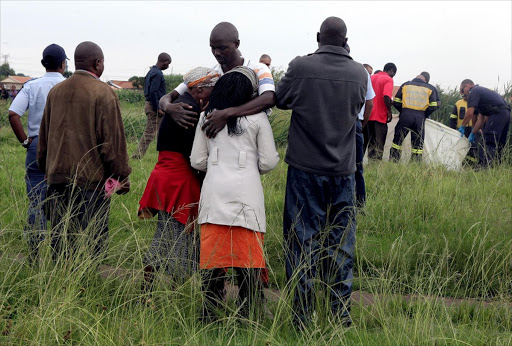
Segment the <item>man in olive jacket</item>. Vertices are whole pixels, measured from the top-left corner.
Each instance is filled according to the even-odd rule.
[[[131,171],[128,160],[125,136],[118,97],[108,85],[99,80],[104,68],[104,57],[101,48],[93,42],[85,41],[77,46],[74,57],[76,70],[72,76],[52,89],[48,96],[40,128],[37,155],[37,162],[41,171],[45,172],[48,186],[47,213],[52,226],[51,243],[55,261],[59,256],[70,257],[79,250],[91,250],[93,258],[103,255],[108,237],[108,221],[110,202],[105,193],[105,186],[118,186],[117,193],[125,193],[129,191],[128,177]]]
[[[312,54],[294,59],[278,85],[276,95],[278,108],[292,110],[285,161],[289,164],[287,178],[283,226],[284,238],[287,247],[286,262],[286,272],[288,280],[297,279],[294,306],[297,325],[308,324],[312,316],[317,278],[329,289],[327,295],[332,313],[346,325],[350,325],[349,306],[352,284],[352,274],[355,238],[354,190],[356,163],[356,123],[359,112],[365,102],[368,80],[368,74],[363,65],[352,60],[346,48],[346,24],[338,17],[329,17],[322,24],[317,37],[319,49]]]

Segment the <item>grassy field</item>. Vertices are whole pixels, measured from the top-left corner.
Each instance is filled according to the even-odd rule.
[[[110,221],[110,245],[108,256],[103,263],[119,270],[100,273],[96,269],[98,264],[86,259],[54,265],[49,259],[48,248],[44,251],[45,259],[37,269],[32,268],[17,254],[26,252],[26,244],[22,237],[27,205],[23,175],[24,150],[17,142],[9,127],[3,126],[0,130],[0,266],[0,344],[96,344],[107,345],[204,344],[269,345],[292,344],[316,345],[363,344],[402,344],[511,345],[512,341],[512,168],[509,164],[484,171],[465,170],[458,172],[417,164],[372,163],[365,167],[368,201],[364,214],[358,214],[355,277],[355,288],[372,296],[373,304],[355,303],[352,310],[353,327],[345,330],[330,319],[325,308],[320,308],[312,326],[302,333],[297,332],[291,323],[290,288],[285,281],[282,224],[286,165],[282,160],[276,169],[263,177],[268,227],[265,242],[272,289],[281,291],[281,298],[268,302],[274,318],[258,323],[237,320],[234,301],[229,302],[231,308],[220,322],[207,325],[198,322],[201,297],[198,275],[183,283],[171,282],[166,275],[159,275],[150,305],[141,304],[142,258],[154,233],[156,220],[139,220],[136,215],[139,200],[157,157],[154,142],[143,160],[132,160],[132,190],[128,195],[113,197]],[[122,107],[131,155],[145,122],[142,103],[122,101]],[[276,139],[283,159],[285,150],[288,113],[276,111],[272,119]],[[6,107],[0,106],[1,124],[6,125]]]

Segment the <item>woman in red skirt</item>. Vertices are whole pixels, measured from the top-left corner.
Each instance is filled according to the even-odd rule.
[[[157,138],[158,161],[149,178],[143,195],[139,203],[140,207],[138,212],[139,218],[148,218],[158,214],[157,229],[149,249],[143,259],[145,267],[145,290],[149,289],[153,280],[153,272],[161,268],[176,279],[183,279],[189,276],[195,269],[197,265],[197,253],[194,239],[193,224],[197,216],[201,179],[197,171],[191,167],[189,159],[195,134],[195,128],[191,127],[186,129],[178,125],[166,114],[162,119]],[[201,113],[200,104],[207,104],[213,86],[219,77],[215,71],[204,67],[199,67],[184,75],[184,82],[189,90],[176,99],[175,103],[183,102],[191,106],[193,112]]]

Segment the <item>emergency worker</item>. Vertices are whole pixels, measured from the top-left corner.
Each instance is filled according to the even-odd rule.
[[[467,96],[462,94],[462,99],[458,100],[455,104],[452,110],[450,117],[449,123],[449,127],[456,130],[460,129],[466,113],[467,108]],[[473,142],[467,155],[466,160],[470,162],[477,162],[477,149],[475,143]],[[463,130],[461,134],[469,138],[472,130],[472,120],[470,120],[467,126]]]
[[[484,168],[500,160],[503,149],[506,143],[511,117],[511,106],[505,101],[503,97],[494,91],[474,84],[469,78],[461,82],[460,92],[468,98],[468,107],[463,121],[459,130],[462,134],[471,119],[473,122],[473,128],[468,138],[470,142],[476,141],[479,154],[479,166]]]
[[[437,109],[437,93],[434,87],[427,83],[425,77],[420,74],[411,81],[402,84],[393,101],[393,106],[400,112],[399,119],[395,129],[392,147],[390,151],[390,160],[395,162],[400,160],[402,148],[402,142],[409,132],[411,132],[412,154],[411,158],[421,161],[423,152],[424,129],[425,119]]]

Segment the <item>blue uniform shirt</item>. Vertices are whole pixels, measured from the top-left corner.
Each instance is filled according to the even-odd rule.
[[[65,79],[59,72],[47,72],[44,76],[26,82],[10,106],[9,110],[17,114],[21,117],[28,109],[28,137],[38,137],[40,125],[42,118],[48,94],[52,88],[52,87]]]
[[[485,116],[488,116],[499,113],[507,104],[503,97],[494,91],[477,85],[472,87],[469,93],[468,100],[468,108],[475,107],[475,114],[481,113]]]

